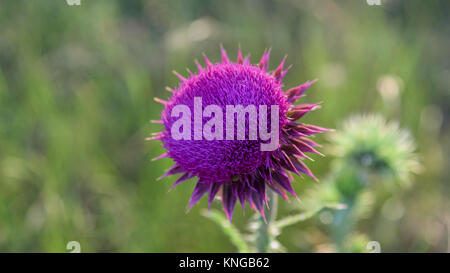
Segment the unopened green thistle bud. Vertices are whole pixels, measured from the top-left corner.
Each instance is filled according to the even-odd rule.
[[[394,181],[399,183],[388,183],[400,186],[409,184],[411,174],[419,171],[419,165],[415,149],[416,147],[413,139],[408,131],[399,127],[398,123],[394,122],[387,122],[381,115],[358,115],[350,118],[344,122],[343,126],[330,136],[331,140],[332,153],[337,157],[337,162],[338,168],[344,172],[341,177],[337,177],[342,183],[346,190],[354,189],[364,186],[372,181],[375,176],[378,180],[391,182]],[[359,185],[347,185],[353,180]]]

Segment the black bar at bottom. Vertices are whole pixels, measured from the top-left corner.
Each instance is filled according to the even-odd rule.
[[[292,270],[296,272],[316,270],[350,270],[354,271],[369,270],[378,270],[382,272],[387,269],[398,269],[405,270],[412,268],[417,270],[418,266],[431,266],[437,267],[442,262],[442,269],[447,268],[450,255],[446,254],[395,254],[391,253],[361,254],[304,254],[300,253],[258,254],[214,253],[139,253],[135,254],[129,253],[96,254],[92,253],[70,254],[0,254],[0,260],[4,268],[10,263],[16,270],[23,266],[30,266],[34,269],[66,269],[86,271],[96,268],[101,269],[103,273],[108,270],[127,270],[126,272],[248,272],[286,272],[280,270]]]

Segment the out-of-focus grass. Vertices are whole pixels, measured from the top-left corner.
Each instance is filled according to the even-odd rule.
[[[162,108],[152,100],[154,96],[166,98],[165,85],[174,86],[177,81],[171,74],[172,68],[184,73],[186,67],[194,70],[193,58],[201,59],[202,51],[218,62],[220,42],[226,46],[231,57],[236,57],[237,44],[256,61],[266,47],[272,47],[272,67],[286,54],[293,67],[285,79],[287,87],[319,77],[304,101],[310,102],[323,101],[323,108],[304,119],[308,122],[331,128],[348,115],[360,112],[380,112],[401,122],[402,126],[410,127],[418,141],[425,171],[415,180],[415,187],[400,198],[404,213],[394,220],[383,214],[383,203],[377,204],[377,212],[359,227],[372,239],[380,241],[385,251],[445,251],[448,226],[449,187],[446,178],[449,174],[448,166],[449,134],[448,117],[449,101],[449,22],[447,1],[386,1],[382,7],[369,6],[363,1],[298,1],[294,0],[254,1],[139,1],[81,0],[81,6],[69,6],[63,1],[9,1],[0,2],[0,251],[65,251],[67,241],[78,240],[83,251],[232,251],[233,247],[214,224],[200,215],[204,200],[186,215],[186,205],[194,183],[186,182],[167,194],[172,178],[155,181],[172,163],[168,160],[149,162],[163,151],[158,142],[144,142],[145,137],[158,130],[160,126],[148,124],[150,119],[157,119]],[[324,239],[318,228],[319,221],[310,220],[297,227],[288,228],[280,238],[289,251],[312,251]],[[318,159],[311,166],[319,178],[327,174],[329,159]],[[295,186],[301,198],[303,190],[315,184],[310,178],[299,179]],[[237,211],[234,222],[240,226],[250,214]],[[281,215],[290,205],[283,204]]]

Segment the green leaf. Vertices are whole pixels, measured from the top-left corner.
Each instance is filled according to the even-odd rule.
[[[226,217],[218,211],[214,210],[209,211],[205,210],[201,214],[211,220],[221,227],[222,231],[228,236],[230,240],[233,244],[238,250],[238,251],[242,253],[246,253],[251,252],[249,247],[242,235],[236,227],[230,223]]]

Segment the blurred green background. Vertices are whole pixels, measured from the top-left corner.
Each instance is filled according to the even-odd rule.
[[[219,44],[223,43],[231,58],[236,58],[238,45],[257,62],[265,48],[272,47],[271,69],[286,55],[293,67],[286,77],[286,87],[319,78],[303,102],[323,102],[323,108],[305,117],[307,122],[334,129],[350,114],[376,112],[398,121],[412,132],[417,141],[423,169],[414,179],[412,188],[402,192],[396,205],[397,213],[390,213],[385,201],[375,202],[371,215],[360,222],[358,228],[372,240],[380,241],[383,252],[449,252],[450,206],[449,166],[450,138],[450,1],[382,1],[382,6],[369,6],[366,1],[234,0],[163,0],[81,0],[81,6],[70,6],[63,0],[1,0],[0,5],[0,252],[66,252],[67,241],[79,241],[83,252],[105,251],[110,252],[228,252],[236,251],[216,225],[199,213],[207,206],[204,199],[186,215],[186,206],[195,181],[185,182],[167,194],[174,177],[155,181],[173,163],[169,160],[149,161],[164,151],[157,141],[146,142],[145,138],[161,127],[148,121],[158,119],[162,106],[153,101],[153,97],[168,98],[165,86],[175,86],[177,79],[170,72],[174,69],[186,75],[186,67],[195,71],[194,58],[201,59],[204,51],[214,62],[219,61]],[[325,251],[328,239],[320,219],[315,218],[286,229],[279,239],[290,252]],[[319,179],[326,176],[332,158],[315,157],[316,161],[309,164]],[[306,177],[294,183],[299,196],[316,182]],[[249,209],[244,216],[237,208],[233,222],[242,229],[252,213]],[[281,202],[280,215],[290,214],[293,200],[289,203]],[[323,135],[318,141],[327,143]]]

